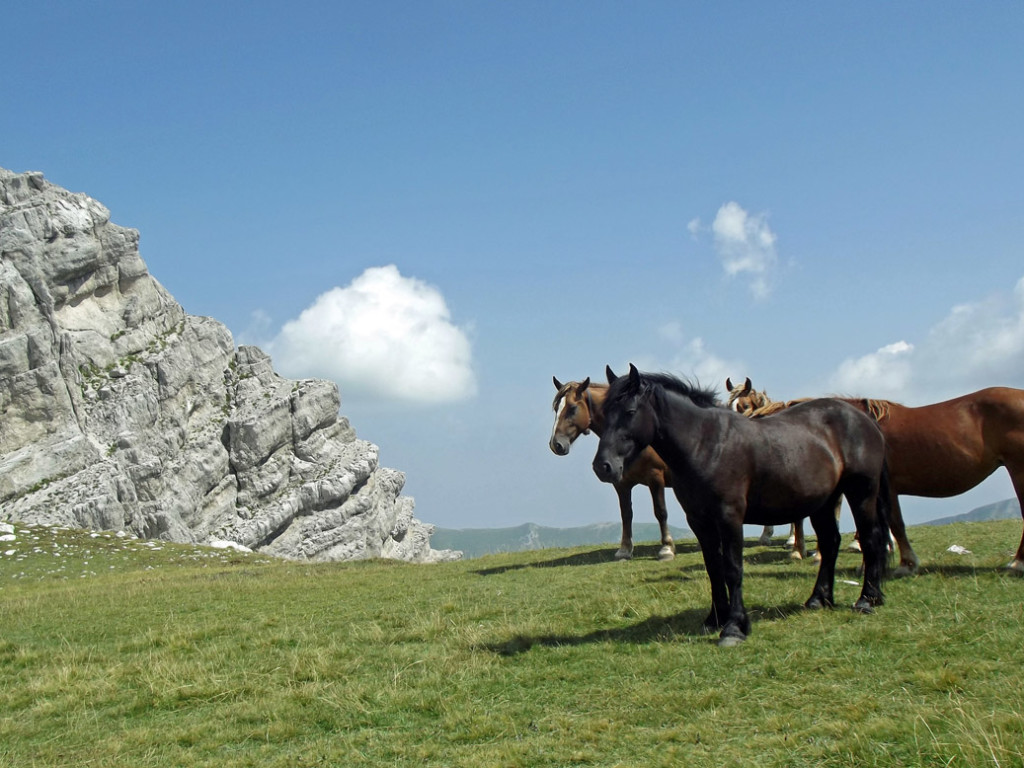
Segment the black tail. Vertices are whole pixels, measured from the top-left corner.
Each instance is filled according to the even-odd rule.
[[[894,553],[890,548],[890,520],[892,515],[891,494],[891,486],[887,459],[882,466],[879,482],[878,496],[876,500],[876,512],[880,524],[878,529],[883,537],[882,547],[887,554],[887,558],[885,566],[887,571],[892,568]]]

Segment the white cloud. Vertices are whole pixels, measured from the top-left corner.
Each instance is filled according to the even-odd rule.
[[[712,229],[716,251],[729,278],[746,273],[751,279],[751,289],[756,298],[765,298],[771,292],[772,280],[777,263],[775,244],[777,238],[768,225],[766,213],[751,215],[735,202],[728,202],[720,207],[712,224]]]
[[[273,357],[275,368],[288,377],[322,377],[336,380],[344,396],[425,403],[460,401],[477,393],[470,342],[466,331],[453,324],[443,294],[435,287],[417,279],[402,276],[394,265],[367,269],[346,287],[335,287],[318,297],[298,318],[285,323],[277,337],[264,346]]]
[[[904,399],[912,378],[912,362],[914,346],[904,341],[900,341],[881,348],[875,352],[858,358],[845,360],[830,379],[830,392],[841,395],[862,395],[869,394],[873,397],[886,397],[892,399]]]
[[[641,370],[656,371],[663,369],[722,392],[726,378],[731,375],[733,371],[745,369],[745,365],[739,360],[725,360],[709,350],[703,339],[699,336],[688,340],[680,323],[674,321],[665,324],[657,329],[658,336],[669,346],[677,348],[667,361],[662,357],[642,356],[634,361]]]
[[[916,404],[935,402],[989,386],[1024,386],[1024,277],[1017,284],[1011,297],[1001,294],[982,301],[955,306],[948,315],[935,325],[921,343],[914,345],[899,341],[863,357],[844,361],[830,380],[833,391],[890,398]]]

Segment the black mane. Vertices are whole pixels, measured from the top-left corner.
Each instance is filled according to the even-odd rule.
[[[705,408],[718,407],[721,403],[716,392],[711,388],[692,383],[667,373],[641,373],[641,391],[646,392],[653,392],[661,389],[686,397],[699,407]],[[618,377],[614,383],[610,385],[607,397],[609,401],[622,397],[629,385],[629,375]]]

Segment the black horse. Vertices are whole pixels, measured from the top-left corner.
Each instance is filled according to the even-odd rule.
[[[641,374],[631,363],[629,374],[618,379],[608,367],[609,389],[604,408],[606,425],[592,466],[600,480],[613,483],[648,444],[664,459],[675,477],[674,490],[701,548],[711,584],[712,608],[704,623],[705,632],[721,628],[719,645],[736,645],[751,631],[742,596],[743,524],[780,525],[809,517],[817,536],[822,559],[808,608],[833,607],[834,576],[840,536],[834,512],[841,495],[845,497],[853,513],[864,555],[864,584],[854,609],[868,614],[884,601],[880,586],[887,553],[888,484],[884,438],[873,420],[852,406],[833,399],[811,400],[766,418],[752,420],[717,406],[717,395],[665,374]]]

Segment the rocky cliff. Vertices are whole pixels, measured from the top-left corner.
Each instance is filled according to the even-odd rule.
[[[413,518],[413,499],[401,496],[404,474],[378,465],[378,447],[357,437],[347,420],[339,415],[339,393],[335,384],[320,380],[287,380],[274,373],[270,358],[256,347],[235,347],[228,329],[213,319],[189,315],[149,273],[138,252],[139,232],[111,223],[109,210],[95,200],[48,183],[40,173],[15,174],[0,168],[0,519],[95,529],[129,530],[140,536],[192,543],[226,540],[274,555],[314,560],[344,560],[379,556],[419,562],[456,558],[459,553],[431,549],[432,527]]]

